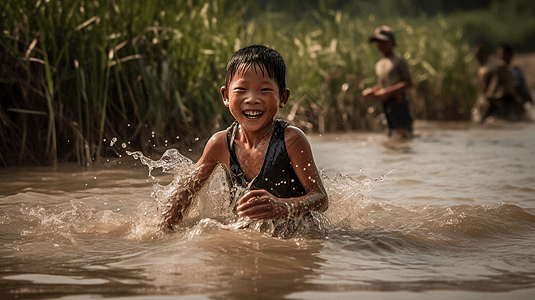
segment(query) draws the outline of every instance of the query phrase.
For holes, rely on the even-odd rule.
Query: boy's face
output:
[[[392,50],[392,42],[390,41],[376,41],[375,44],[378,51],[384,55],[385,55],[391,52]]]
[[[277,83],[258,67],[249,67],[244,73],[242,68],[237,71],[229,85],[221,87],[221,94],[223,98],[224,105],[229,108],[230,112],[245,130],[255,132],[259,131],[271,125],[279,108],[281,108],[287,103],[290,92],[287,88],[281,95]]]

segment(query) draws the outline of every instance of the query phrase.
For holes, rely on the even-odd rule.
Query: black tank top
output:
[[[291,164],[285,144],[284,133],[289,123],[281,120],[276,120],[271,139],[260,172],[254,179],[250,188],[251,190],[260,189],[264,189],[279,198],[286,198],[303,196],[307,193],[298,178]],[[240,165],[234,150],[234,140],[239,124],[235,121],[227,130],[227,143],[230,154],[230,169],[240,184],[244,186],[250,186]]]

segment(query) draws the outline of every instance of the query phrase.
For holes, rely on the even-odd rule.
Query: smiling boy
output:
[[[274,50],[258,44],[239,49],[231,58],[226,69],[226,84],[220,90],[225,105],[236,120],[227,130],[217,132],[209,139],[201,157],[196,164],[195,170],[175,192],[170,199],[169,208],[164,214],[163,226],[170,228],[179,221],[195,195],[218,165],[226,167],[242,186],[250,189],[237,203],[236,212],[241,217],[247,217],[253,220],[269,220],[285,217],[303,215],[311,211],[326,211],[328,204],[328,198],[318,170],[315,164],[309,142],[302,131],[284,121],[275,119],[278,110],[286,105],[291,92],[285,85],[286,66],[281,55]]]

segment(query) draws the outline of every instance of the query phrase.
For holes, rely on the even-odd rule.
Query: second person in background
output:
[[[403,138],[408,138],[412,137],[413,125],[413,118],[409,108],[408,100],[405,91],[413,85],[407,61],[401,56],[394,54],[393,49],[396,45],[396,40],[393,31],[389,26],[384,25],[375,29],[374,34],[370,37],[368,41],[376,44],[377,50],[381,53],[382,57],[375,65],[375,72],[377,79],[377,84],[373,87],[363,90],[362,95],[365,97],[377,99],[383,101],[383,107],[389,129],[389,136],[396,132]]]

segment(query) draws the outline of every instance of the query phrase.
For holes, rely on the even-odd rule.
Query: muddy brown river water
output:
[[[155,209],[155,201],[151,194],[156,183],[166,185],[173,176],[155,170],[150,178],[146,166],[129,156],[84,171],[74,166],[62,166],[54,172],[42,167],[1,169],[0,177],[0,299],[97,299],[110,298],[133,299],[492,299],[534,299],[535,293],[535,123],[499,123],[483,125],[458,122],[417,122],[415,139],[407,141],[386,138],[385,134],[368,132],[317,134],[309,135],[317,165],[323,169],[324,181],[330,197],[330,207],[324,214],[323,231],[302,234],[289,239],[274,238],[258,230],[243,229],[214,215],[214,211],[225,213],[218,199],[224,196],[223,181],[217,175],[200,197],[196,219],[174,233],[159,232],[151,216]]]

